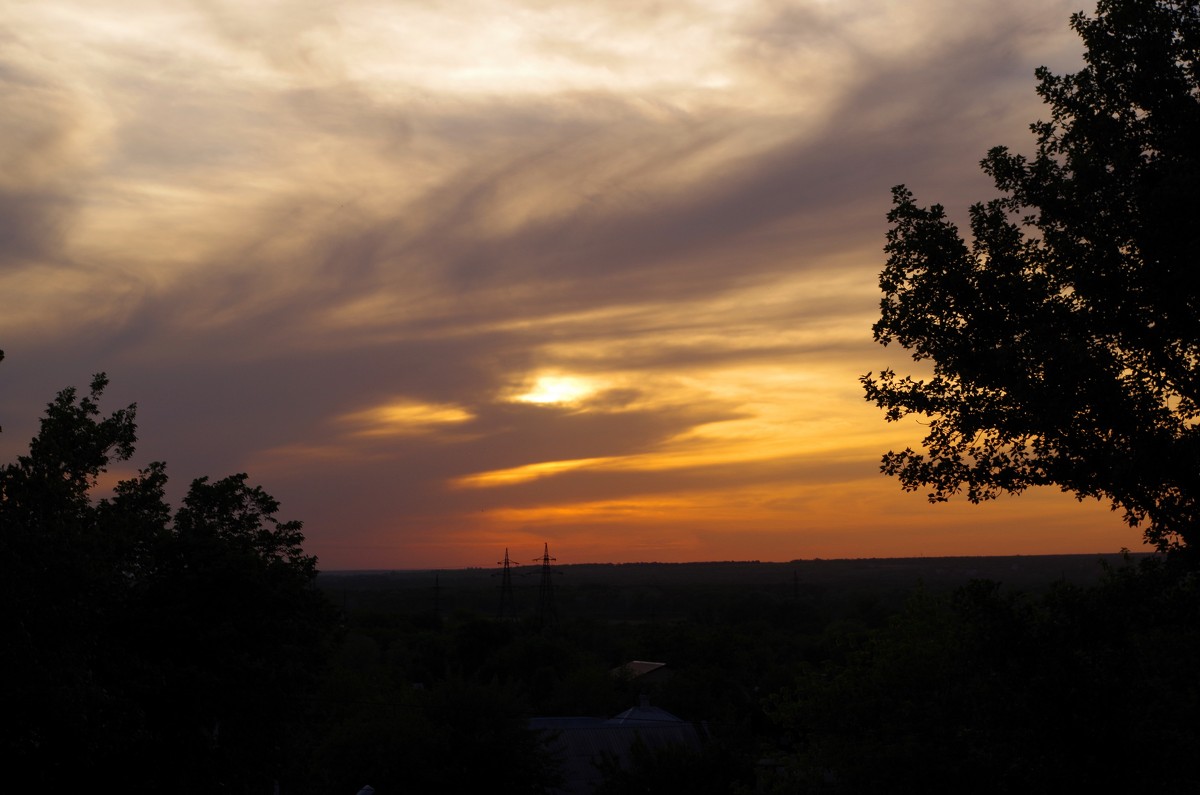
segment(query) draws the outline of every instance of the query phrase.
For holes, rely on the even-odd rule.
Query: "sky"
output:
[[[961,222],[970,203],[996,195],[977,163],[992,145],[1032,151],[1029,123],[1048,115],[1035,93],[1034,69],[1077,70],[1082,46],[1066,22],[1079,0],[758,1],[370,0],[1,0],[0,14],[0,350],[0,461],[23,453],[54,393],[107,372],[106,410],[137,402],[139,452],[107,475],[108,484],[155,460],[166,461],[176,501],[193,478],[246,472],[282,503],[279,519],[303,519],[308,549],[326,570],[481,566],[540,557],[545,543],[560,563],[1088,553],[1140,547],[1142,537],[1103,504],[1044,489],[978,506],[960,500],[934,505],[878,472],[882,452],[921,444],[916,421],[890,424],[864,398],[858,377],[888,367],[917,373],[905,351],[872,342],[891,186],[906,183],[922,204],[941,203]]]

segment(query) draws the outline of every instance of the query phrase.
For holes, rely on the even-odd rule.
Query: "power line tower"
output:
[[[511,562],[508,549],[506,547],[503,562],[499,562],[503,564],[500,603],[498,615],[500,620],[514,621],[517,619],[510,566],[521,564]]]
[[[539,590],[538,629],[542,630],[555,625],[557,620],[553,597],[554,590],[553,575],[560,573],[551,570],[551,562],[557,560],[548,554],[548,542],[544,542],[544,554],[539,560],[542,564]]]

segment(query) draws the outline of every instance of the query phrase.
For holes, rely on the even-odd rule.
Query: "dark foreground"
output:
[[[339,695],[325,701],[339,732],[322,735],[309,782],[323,777],[325,791],[348,791],[368,781],[380,792],[493,791],[683,792],[1039,792],[1105,784],[1145,791],[1183,791],[1200,782],[1191,760],[1197,737],[1194,673],[1200,660],[1200,614],[1195,579],[1148,558],[1080,556],[682,564],[581,565],[556,568],[551,609],[545,609],[541,572],[515,579],[509,604],[496,571],[476,570],[321,575],[320,583],[347,618],[326,686]],[[643,698],[698,728],[701,746],[641,747],[596,759],[599,789],[572,790],[569,768],[526,730],[531,718],[619,715]],[[635,659],[667,664],[653,676],[614,675],[613,669]]]
[[[369,783],[377,793],[890,793],[1078,791],[1090,787],[1145,792],[1193,792],[1200,783],[1194,749],[1199,746],[1200,594],[1194,572],[1151,557],[1084,556],[561,566],[547,576],[536,566],[518,568],[507,590],[498,569],[321,574],[308,590],[271,588],[261,572],[227,556],[200,580],[194,564],[117,601],[51,600],[36,612],[54,621],[18,625],[31,639],[4,652],[27,672],[6,687],[11,710],[3,738],[11,777],[73,789],[105,781],[132,792],[354,793]],[[187,560],[208,561],[204,546]]]

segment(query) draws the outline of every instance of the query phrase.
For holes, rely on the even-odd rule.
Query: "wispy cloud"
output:
[[[168,459],[177,478],[247,469],[308,523],[313,548],[329,566],[388,565],[374,549],[408,565],[479,562],[474,545],[550,532],[591,556],[628,547],[669,556],[725,557],[738,538],[754,539],[744,557],[793,557],[831,548],[812,527],[823,522],[841,527],[848,554],[877,544],[893,552],[912,523],[895,519],[909,498],[875,473],[881,450],[917,441],[920,429],[888,426],[861,400],[856,377],[898,357],[870,343],[888,188],[901,180],[955,209],[988,194],[974,163],[992,143],[1022,144],[1039,111],[1031,73],[1039,62],[1070,69],[1080,49],[1066,26],[1070,3],[690,2],[668,4],[508,2],[88,2],[11,3],[0,36],[0,344],[6,349],[3,452],[14,453],[53,390],[108,369],[115,399],[139,401],[144,454]],[[980,551],[1025,551],[998,532],[978,542]],[[1114,521],[1097,538],[1098,549],[1123,532]]]

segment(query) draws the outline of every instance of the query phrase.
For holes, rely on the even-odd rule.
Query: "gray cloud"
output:
[[[79,184],[87,170],[87,122],[81,118],[83,108],[66,88],[10,61],[0,59],[0,105],[5,108],[6,123],[0,128],[0,272],[37,265],[62,264],[64,238],[77,208]]]

